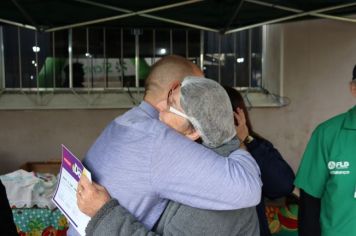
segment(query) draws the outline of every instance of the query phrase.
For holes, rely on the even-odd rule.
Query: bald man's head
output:
[[[146,80],[145,89],[145,93],[144,100],[150,103],[155,106],[159,101],[166,98],[172,84],[182,81],[186,76],[198,76],[203,77],[203,73],[195,64],[188,60],[182,57],[174,55],[170,55],[162,58],[152,66],[149,74]]]

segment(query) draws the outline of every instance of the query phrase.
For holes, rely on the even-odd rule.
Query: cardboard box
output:
[[[20,166],[20,169],[23,169],[30,172],[33,171],[33,172],[46,173],[58,174],[60,169],[61,163],[61,161],[53,160],[55,161],[37,162],[28,162]]]

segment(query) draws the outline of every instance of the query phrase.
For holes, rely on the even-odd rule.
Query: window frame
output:
[[[68,53],[69,79],[70,83],[68,88],[59,88],[54,85],[53,88],[42,88],[37,84],[37,88],[6,88],[4,54],[3,28],[0,25],[0,58],[2,62],[0,65],[0,76],[2,77],[0,81],[0,109],[77,109],[120,108],[128,108],[137,105],[143,98],[144,88],[139,87],[139,59],[140,46],[139,42],[140,38],[140,30],[134,30],[135,46],[135,86],[126,88],[122,87],[111,88],[106,86],[94,88],[93,87],[77,88],[73,88],[73,39],[72,41],[73,33],[72,29],[68,29]],[[248,52],[249,57],[248,62],[249,86],[235,88],[243,93],[249,107],[277,107],[282,105],[275,99],[260,97],[266,94],[266,90],[256,87],[251,87],[251,29],[249,29]],[[200,54],[193,58],[203,71],[204,69],[204,59],[206,55],[204,46],[204,31],[200,29]],[[153,50],[152,63],[156,61],[156,47],[157,29],[152,29]],[[8,99],[5,96],[11,97],[20,104],[14,105],[16,102],[11,105],[3,104]],[[105,99],[112,99],[113,95],[118,97],[113,100],[123,99],[124,102],[114,104],[109,101],[105,101]],[[173,47],[172,29],[169,30],[169,41],[170,51],[174,50]],[[221,63],[219,59],[217,82],[221,82]],[[265,43],[262,42],[261,62],[263,68],[263,59],[265,55],[264,48]],[[123,29],[121,29],[121,52],[120,58],[123,59],[123,43],[122,36]],[[50,32],[53,36],[53,54],[55,56],[55,51],[54,47],[55,43],[54,32]],[[236,86],[236,64],[233,69],[234,77],[234,83]],[[264,26],[262,29],[262,41],[265,39],[265,34],[266,30]],[[219,35],[219,54],[221,57],[221,35]],[[189,40],[186,44],[186,53],[189,52]],[[24,98],[16,98],[17,96],[26,98],[31,103],[23,102]],[[186,30],[186,40],[189,39],[189,30]],[[106,54],[106,42],[104,39],[104,54]],[[261,84],[264,85],[264,79],[262,74]],[[236,52],[236,45],[234,43],[234,52]],[[36,54],[36,64],[38,61],[37,52]],[[233,37],[236,43],[236,33]],[[67,108],[63,103],[68,102]],[[192,58],[190,54],[187,58]],[[37,70],[37,78],[38,76],[38,68]],[[35,35],[37,36],[36,30]]]

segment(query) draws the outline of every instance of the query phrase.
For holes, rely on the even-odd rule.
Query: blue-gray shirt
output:
[[[244,208],[257,205],[260,199],[262,185],[258,166],[249,153],[240,149],[234,152],[227,158],[223,158],[212,151],[194,142],[179,134],[158,120],[158,113],[149,103],[143,102],[139,106],[130,110],[110,123],[96,141],[87,154],[84,164],[92,173],[94,181],[106,187],[112,197],[118,199],[121,204],[149,229],[155,224],[164,210],[169,199],[194,207],[213,210],[228,210]],[[74,230],[71,226],[67,234],[75,235]]]

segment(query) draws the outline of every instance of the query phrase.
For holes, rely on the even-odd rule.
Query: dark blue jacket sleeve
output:
[[[13,220],[13,216],[6,193],[6,190],[4,186],[0,180],[0,229],[1,235],[14,236],[18,236],[15,224]]]
[[[298,235],[301,236],[320,236],[321,234],[320,219],[320,208],[321,200],[312,196],[307,193],[302,189],[300,189],[299,209],[298,214]]]
[[[261,173],[261,178],[263,183],[262,192],[263,197],[273,199],[289,195],[293,191],[294,187],[293,183],[294,181],[295,175],[293,171],[287,162],[283,158],[279,152],[269,141],[259,138],[255,138],[253,141],[246,145],[248,150],[256,161],[260,169]]]

